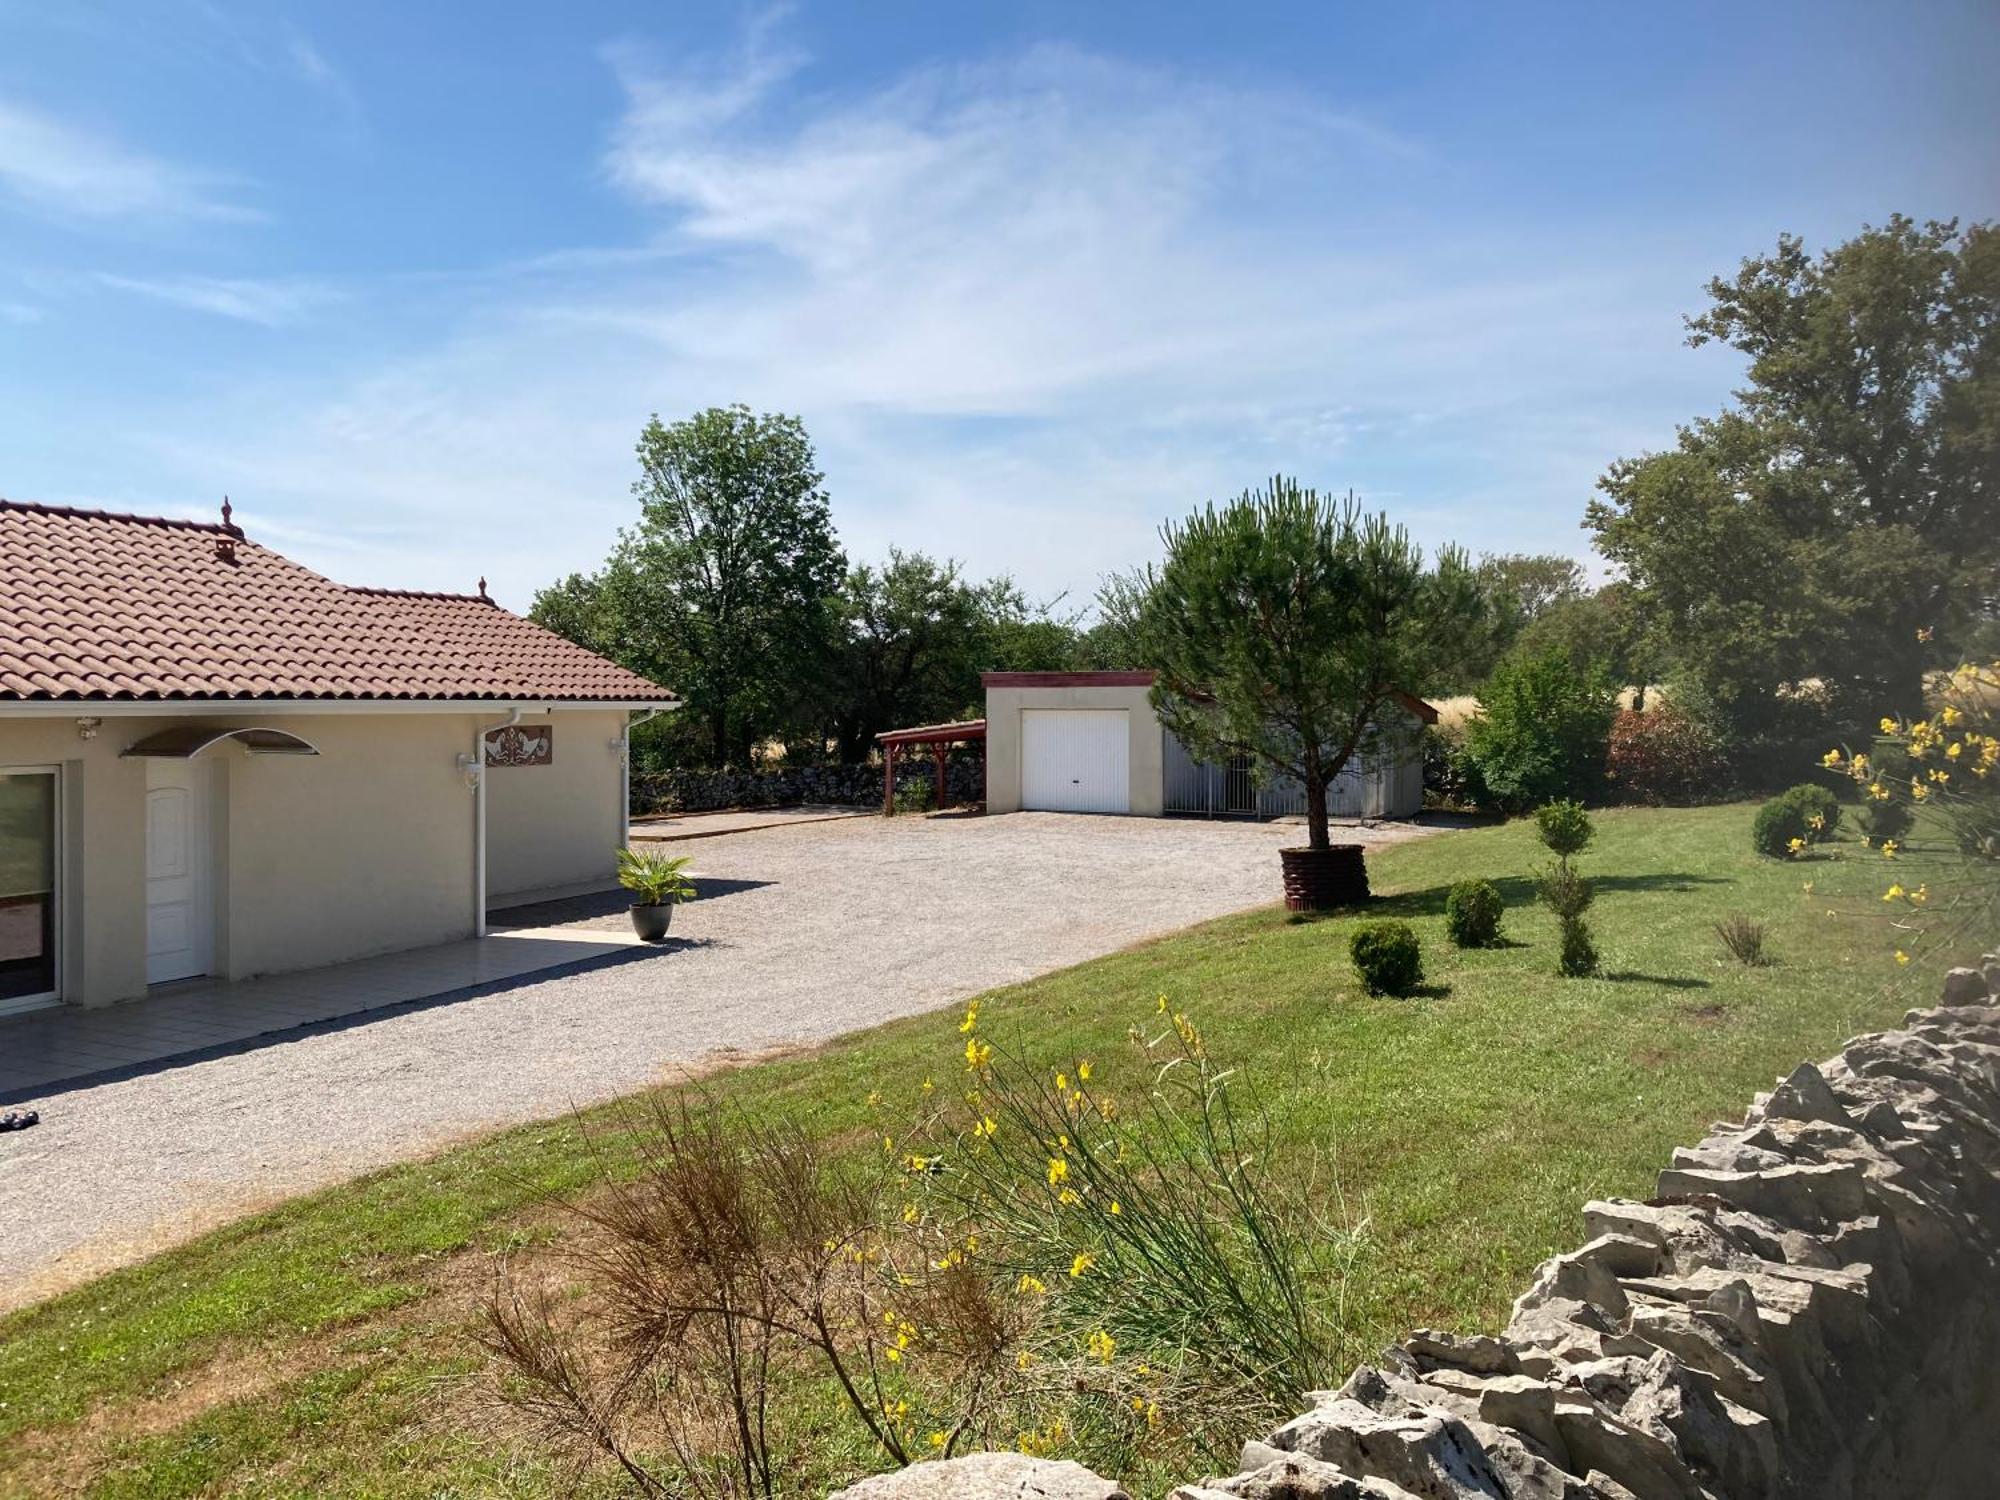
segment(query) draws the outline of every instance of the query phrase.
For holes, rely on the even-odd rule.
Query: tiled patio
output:
[[[652,951],[628,931],[570,926],[498,927],[488,936],[243,982],[200,980],[159,987],[142,999],[99,1008],[59,1007],[0,1020],[0,1104],[18,1104],[99,1075],[127,1076],[197,1054],[235,1047],[297,1028],[492,988],[591,961],[642,957]]]

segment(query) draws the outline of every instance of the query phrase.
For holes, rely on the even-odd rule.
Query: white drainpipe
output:
[[[628,847],[630,843],[630,742],[632,729],[659,714],[662,710],[655,708],[645,710],[627,721],[614,745],[621,758],[621,775],[618,823],[620,830],[620,848]]]
[[[488,935],[487,908],[487,828],[485,742],[487,734],[494,730],[513,726],[521,720],[524,711],[518,706],[510,710],[506,719],[480,726],[476,731],[472,756],[460,758],[471,780],[474,794],[475,931],[476,938]]]

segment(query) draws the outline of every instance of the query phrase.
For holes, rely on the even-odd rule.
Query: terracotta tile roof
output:
[[[630,700],[673,701],[669,691],[478,596],[343,587],[245,538],[236,527],[0,500],[0,700],[240,698]]]

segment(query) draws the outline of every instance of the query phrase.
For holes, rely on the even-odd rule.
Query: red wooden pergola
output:
[[[882,747],[884,770],[884,791],[883,810],[885,817],[894,815],[894,774],[899,748],[930,745],[934,757],[938,803],[941,808],[945,797],[947,751],[951,745],[978,741],[981,745],[983,798],[985,764],[984,753],[987,725],[985,719],[979,719],[885,731],[875,736]]]

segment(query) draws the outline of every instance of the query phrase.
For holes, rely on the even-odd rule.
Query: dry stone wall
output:
[[[1906,1500],[2000,1495],[2000,955],[1950,972],[1938,1008],[1909,1012],[1902,1030],[1859,1037],[1828,1063],[1803,1065],[1694,1148],[1677,1151],[1650,1201],[1600,1200],[1584,1207],[1588,1243],[1541,1266],[1499,1338],[1417,1331],[1266,1438],[1246,1445],[1239,1474],[1176,1488],[1170,1500]],[[971,1473],[945,1488],[944,1465],[924,1465],[923,1489],[896,1488],[897,1475],[870,1481],[869,1500],[1077,1494],[1074,1466],[1040,1480],[1031,1460],[991,1488]]]
[[[688,769],[633,774],[630,787],[631,812],[638,814],[804,805],[879,806],[882,798],[882,768],[878,765],[856,764],[794,767],[769,770]],[[984,801],[983,768],[976,759],[953,759],[947,763],[947,783],[954,806]],[[919,785],[935,790],[934,762],[926,755],[905,757],[897,767],[896,784],[899,791]]]

